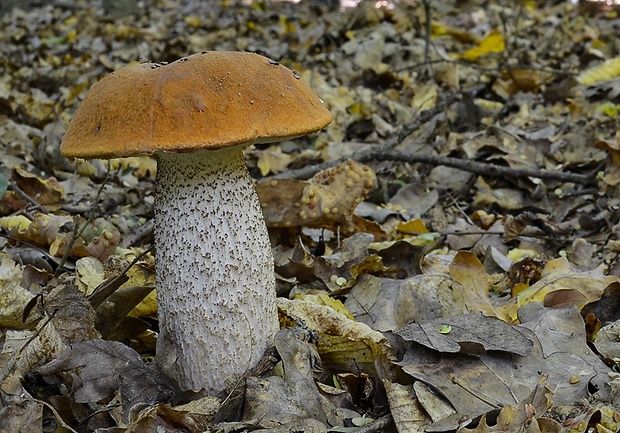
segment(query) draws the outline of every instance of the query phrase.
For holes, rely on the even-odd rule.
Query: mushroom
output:
[[[100,158],[123,157],[139,154],[154,154],[158,157],[157,182],[155,197],[155,234],[159,328],[156,359],[160,370],[178,382],[182,390],[203,391],[213,395],[229,389],[261,359],[279,328],[275,299],[274,265],[269,238],[255,191],[245,163],[243,146],[280,141],[319,131],[333,119],[323,103],[297,73],[272,60],[253,53],[213,51],[192,55],[169,64],[146,63],[125,67],[105,77],[91,89],[77,110],[68,127],[60,151],[69,158]]]

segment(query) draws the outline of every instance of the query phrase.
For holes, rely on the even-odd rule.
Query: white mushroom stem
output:
[[[161,370],[176,380],[184,390],[201,391],[216,394],[229,388],[260,360],[278,330],[273,259],[268,235],[256,193],[245,163],[242,147],[221,150],[159,155],[155,209],[155,230],[158,312],[160,331],[157,343],[157,361]]]

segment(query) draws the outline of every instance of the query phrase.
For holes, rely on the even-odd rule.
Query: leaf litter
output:
[[[363,1],[342,11],[336,2],[102,2],[71,1],[41,5],[9,1],[0,5],[0,23],[4,73],[0,81],[0,228],[0,379],[0,430],[5,431],[381,431],[620,431],[620,333],[618,329],[618,172],[618,41],[614,8],[594,2],[479,6],[474,2]],[[318,135],[275,145],[259,145],[247,154],[275,249],[281,331],[262,369],[252,372],[225,400],[181,394],[152,365],[157,332],[153,258],[149,251],[156,161],[150,156],[110,161],[67,161],[57,151],[63,132],[83,94],[102,76],[131,62],[171,60],[208,49],[258,51],[298,71],[329,107],[336,120]]]

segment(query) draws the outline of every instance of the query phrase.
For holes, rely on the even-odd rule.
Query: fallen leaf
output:
[[[319,336],[317,348],[322,360],[324,368],[336,371],[361,371],[373,376],[390,379],[392,374],[392,368],[387,361],[393,358],[394,352],[387,340],[381,333],[373,330],[366,325],[349,319],[344,315],[335,311],[329,307],[318,305],[307,301],[295,300],[290,301],[283,298],[278,298],[277,302],[281,323],[301,321],[310,329],[318,332]]]
[[[306,227],[327,228],[335,231],[339,227],[342,233],[346,235],[356,232],[353,214],[356,207],[378,184],[375,175],[369,167],[354,161],[348,161],[318,173],[308,181],[300,181],[288,179],[280,180],[273,179],[260,182],[256,188],[261,204],[265,220],[268,227]]]
[[[577,79],[581,85],[593,85],[599,82],[609,80],[620,76],[620,58],[616,58],[612,59],[608,59],[603,63],[587,69],[580,74]]]
[[[270,173],[279,173],[285,171],[289,164],[294,160],[294,156],[289,154],[283,153],[280,146],[270,146],[268,149],[257,151],[258,155],[257,167],[260,169],[262,176],[266,176]]]
[[[413,341],[440,352],[476,355],[484,354],[488,351],[499,351],[517,354],[521,356],[526,356],[530,353],[533,344],[531,340],[520,331],[518,327],[510,325],[494,317],[486,317],[478,313],[471,313],[466,315],[449,318],[440,318],[420,323],[411,323],[394,332],[406,341]],[[441,333],[441,327],[450,326],[450,333]]]
[[[19,188],[36,202],[42,205],[53,205],[57,207],[61,204],[63,197],[63,192],[61,187],[56,178],[52,177],[46,179],[42,179],[33,174],[19,167],[13,168],[12,178]],[[50,210],[54,206],[49,206]]]
[[[156,371],[154,367],[146,365],[135,351],[122,343],[99,340],[93,340],[73,344],[53,360],[40,368],[38,372],[44,376],[62,373],[70,373],[72,387],[76,403],[91,403],[98,402],[112,396],[121,388],[131,397],[124,400],[124,404],[134,406],[140,402],[151,403],[166,399],[165,395],[171,395],[170,385],[162,381],[161,374]],[[124,412],[128,414],[130,407],[124,406]]]
[[[352,289],[345,302],[345,306],[357,320],[379,331],[398,330],[413,322],[420,323],[442,317],[449,317],[461,315],[464,311],[463,300],[453,281],[445,275],[419,275],[405,279],[399,280],[375,277],[370,275],[363,275]]]
[[[462,286],[463,293],[462,298],[467,311],[472,312],[479,311],[486,315],[497,317],[505,321],[510,321],[510,317],[491,303],[489,296],[490,281],[484,266],[473,253],[464,251],[459,251],[452,261],[449,268],[451,277]]]
[[[283,376],[273,376],[264,379],[253,377],[248,377],[244,405],[244,420],[260,420],[260,425],[264,428],[271,428],[303,419],[310,418],[327,424],[329,416],[324,407],[327,403],[318,391],[314,383],[313,374],[320,371],[320,361],[315,347],[307,341],[303,334],[308,332],[297,328],[283,329],[276,335],[275,343],[276,348],[282,359],[283,367]]]
[[[563,290],[575,290],[580,296],[571,296],[572,300],[578,308],[582,308],[585,304],[599,300],[607,286],[620,281],[618,277],[605,275],[602,266],[592,270],[580,272],[573,269],[567,259],[559,258],[548,262],[542,271],[540,280],[520,292],[499,309],[507,320],[517,320],[517,308],[532,302],[545,302],[546,298],[551,301],[547,296],[556,291]]]
[[[473,63],[483,56],[492,53],[500,53],[504,51],[505,47],[504,37],[498,29],[494,29],[486,35],[479,43],[476,47],[470,49],[459,55],[455,55],[456,58],[460,58]]]

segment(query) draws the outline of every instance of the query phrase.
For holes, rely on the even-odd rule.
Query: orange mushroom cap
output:
[[[236,145],[281,141],[318,131],[331,122],[332,117],[323,103],[297,73],[268,58],[253,53],[239,52],[211,51],[186,57],[169,64],[146,63],[125,67],[105,77],[93,86],[77,110],[65,134],[61,148],[62,154],[68,157],[91,158],[110,158],[162,152],[190,152],[204,149],[213,150]]]

